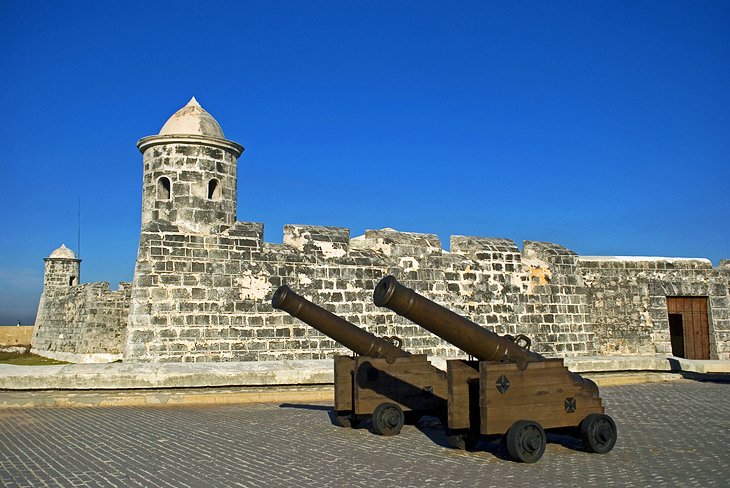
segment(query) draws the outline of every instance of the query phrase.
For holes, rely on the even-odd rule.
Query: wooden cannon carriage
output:
[[[447,402],[447,385],[446,372],[433,366],[424,355],[413,355],[401,348],[401,340],[395,337],[378,337],[307,300],[284,285],[277,289],[272,298],[272,307],[286,311],[354,352],[354,356],[338,355],[334,357],[335,417],[340,426],[353,426],[371,415],[373,432],[383,435],[395,435],[399,433],[406,420],[417,421],[423,414],[445,417]]]
[[[387,276],[378,283],[374,292],[375,304],[389,309],[421,326],[467,353],[479,361],[453,360],[447,361],[448,393],[448,416],[449,442],[455,447],[470,448],[480,435],[502,435],[509,453],[513,459],[524,462],[535,462],[543,455],[546,444],[545,429],[565,429],[580,436],[586,449],[591,452],[605,453],[611,450],[616,442],[617,432],[614,421],[606,415],[595,383],[569,371],[564,365],[562,359],[548,359],[529,350],[530,342],[526,336],[500,336],[431,301],[401,284],[392,276]]]

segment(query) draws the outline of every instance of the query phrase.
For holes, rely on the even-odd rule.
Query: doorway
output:
[[[707,297],[666,297],[672,352],[674,356],[690,359],[710,359],[709,342],[709,325],[708,318]]]

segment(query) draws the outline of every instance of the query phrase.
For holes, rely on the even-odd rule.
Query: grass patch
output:
[[[44,365],[69,364],[67,362],[51,359],[28,353],[0,352],[0,364],[8,364],[29,366]]]

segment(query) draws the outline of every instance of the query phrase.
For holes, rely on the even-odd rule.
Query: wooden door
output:
[[[707,297],[667,297],[667,307],[670,323],[678,325],[681,320],[681,334],[683,342],[683,348],[675,348],[675,340],[681,340],[672,329],[673,354],[690,359],[710,359],[709,342],[709,329]]]

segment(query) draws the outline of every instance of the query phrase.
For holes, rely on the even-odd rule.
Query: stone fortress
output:
[[[237,221],[237,161],[245,148],[225,137],[218,122],[193,99],[165,123],[159,134],[143,138],[136,144],[143,156],[142,226],[133,282],[123,283],[113,292],[107,283],[80,283],[80,260],[63,245],[45,259],[44,287],[38,310],[32,344],[34,353],[74,362],[195,362],[323,359],[346,351],[332,340],[285,313],[271,309],[270,298],[278,286],[286,284],[315,303],[376,334],[401,337],[408,351],[444,357],[460,357],[464,354],[419,327],[372,303],[372,290],[382,277],[390,273],[412,289],[501,334],[527,334],[535,351],[548,356],[671,355],[693,359],[730,359],[730,260],[723,260],[715,269],[707,259],[580,256],[558,244],[524,241],[522,252],[511,239],[451,236],[449,252],[443,250],[437,235],[400,232],[390,229],[372,230],[352,239],[347,228],[286,224],[282,244],[263,242],[263,224]]]

